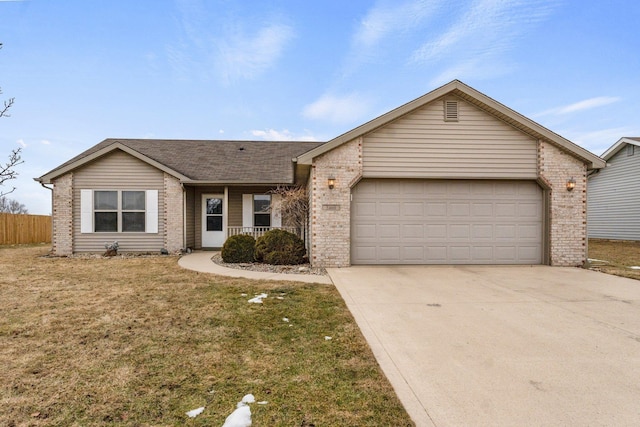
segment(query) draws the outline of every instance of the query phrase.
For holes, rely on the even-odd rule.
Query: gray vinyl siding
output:
[[[601,238],[619,240],[640,240],[640,148],[636,146],[635,153],[629,157],[625,146],[607,162],[607,167],[589,178],[588,185],[588,207],[587,211],[588,227],[588,237],[593,238]]]
[[[157,252],[163,247],[164,225],[164,187],[163,172],[121,151],[115,151],[75,171],[73,175],[73,252],[104,252],[104,243],[118,241],[122,252],[145,252],[150,251]],[[81,212],[80,195],[82,189],[101,190],[158,190],[158,233],[81,233]]]
[[[242,198],[242,194],[267,194],[272,187],[233,187],[229,188],[228,199],[229,197],[228,226],[243,226],[242,221],[243,217]]]
[[[363,143],[363,177],[394,178],[462,178],[535,179],[537,175],[537,141],[533,138],[499,120],[466,102],[456,98],[459,106],[459,121],[444,121],[443,99],[437,100],[365,136]]]

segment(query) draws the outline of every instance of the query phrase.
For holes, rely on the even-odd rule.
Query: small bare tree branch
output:
[[[14,103],[14,98],[10,98],[6,101],[3,102],[4,106],[0,111],[0,117],[10,117],[10,116],[7,112],[11,107]],[[0,89],[0,94],[2,93]]]
[[[5,182],[14,179],[18,176],[18,172],[16,172],[14,167],[25,162],[21,158],[21,148],[13,149],[9,157],[9,161],[0,167],[0,186],[4,185]],[[12,192],[17,188],[13,187],[11,190],[6,192],[0,191],[0,197],[4,196]]]

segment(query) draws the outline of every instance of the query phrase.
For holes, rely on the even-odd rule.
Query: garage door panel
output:
[[[466,224],[454,224],[449,226],[449,237],[452,239],[463,239],[468,240],[470,237],[470,226]]]
[[[449,246],[449,259],[452,261],[450,262],[456,264],[463,263],[469,263],[471,260],[471,250],[470,246]]]
[[[494,226],[491,224],[474,224],[472,227],[472,233],[471,237],[475,240],[483,240],[481,239],[490,240],[494,237]]]
[[[383,224],[378,226],[377,230],[378,237],[383,239],[388,238],[395,239],[397,242],[400,238],[400,224]]]
[[[401,250],[400,246],[380,246],[378,249],[378,256],[380,260],[384,263],[394,264],[400,262],[401,258],[400,256]]]
[[[354,227],[354,238],[363,240],[368,239],[376,239],[376,224],[359,224]]]
[[[447,204],[443,202],[435,202],[427,201],[426,204],[427,208],[426,211],[426,215],[431,218],[437,217],[441,217],[446,218],[447,216]]]
[[[538,264],[542,262],[542,233],[543,229],[542,190],[534,181],[485,181],[364,179],[354,188],[352,209],[352,264]]]
[[[425,256],[425,250],[423,246],[403,246],[402,251],[402,260],[413,261],[421,263]]]
[[[418,239],[423,240],[425,237],[424,233],[425,227],[423,224],[404,224],[402,231],[402,237],[405,239]]]
[[[430,239],[439,238],[446,238],[447,236],[447,225],[445,224],[433,224],[429,225],[429,223],[426,227],[427,231],[427,235],[426,237]]]
[[[470,203],[466,202],[467,203],[455,202],[450,202],[449,205],[449,216],[456,217],[468,217],[470,214]]]

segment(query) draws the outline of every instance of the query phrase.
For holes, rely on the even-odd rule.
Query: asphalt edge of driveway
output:
[[[355,320],[360,330],[372,351],[380,367],[392,386],[398,398],[417,427],[435,427],[435,425],[413,390],[397,366],[393,361],[382,343],[369,324],[358,306],[345,288],[336,277],[339,270],[351,269],[353,267],[347,267],[338,269],[328,268],[327,272]]]

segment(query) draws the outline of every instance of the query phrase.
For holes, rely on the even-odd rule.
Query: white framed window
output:
[[[280,209],[281,201],[281,196],[278,194],[261,194],[242,194],[242,208],[243,216],[242,227],[281,227],[282,221]]]
[[[267,194],[253,194],[253,223],[255,227],[271,227],[271,196]]]
[[[101,232],[110,233],[158,233],[158,190],[81,190],[81,233]]]

